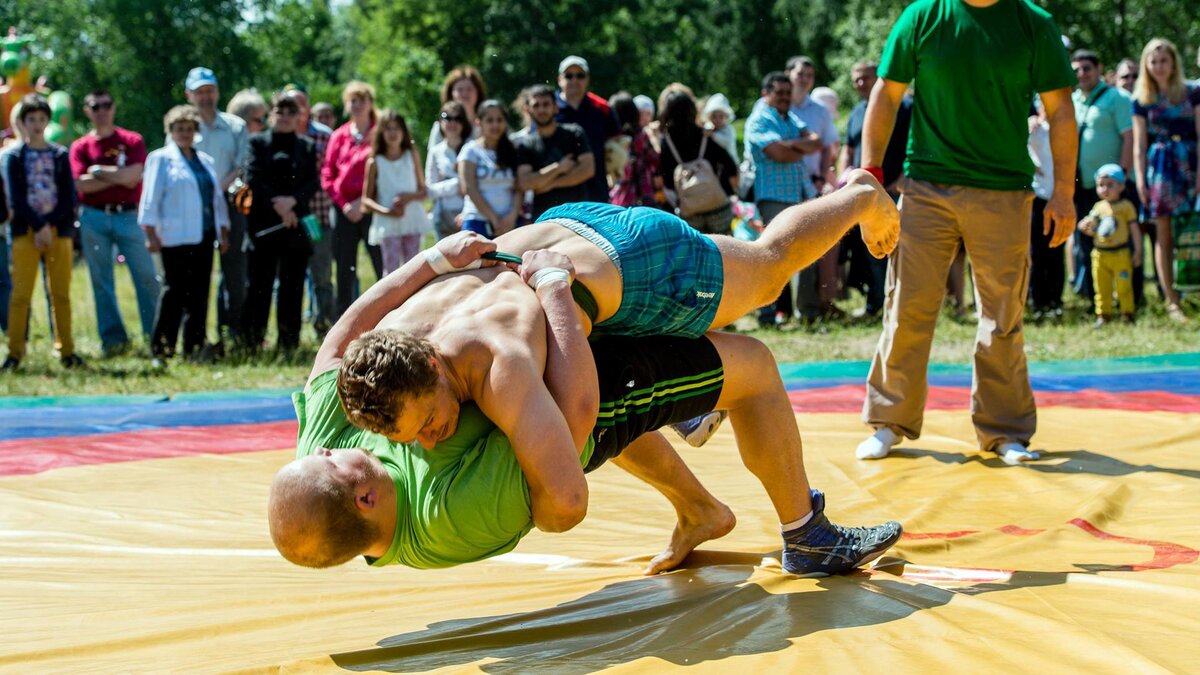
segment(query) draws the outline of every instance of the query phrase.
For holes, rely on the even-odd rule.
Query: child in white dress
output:
[[[367,163],[363,197],[364,208],[375,213],[368,234],[368,243],[381,246],[384,275],[397,269],[419,252],[423,234],[433,229],[422,203],[426,190],[419,151],[413,142],[404,118],[393,110],[383,110],[373,131],[372,154]]]

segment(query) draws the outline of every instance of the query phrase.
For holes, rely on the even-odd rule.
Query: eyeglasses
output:
[[[572,80],[576,79],[581,80],[587,79],[588,74],[583,72],[569,72],[565,73],[561,73],[561,77],[567,80]]]
[[[464,117],[455,115],[451,115],[445,112],[440,113],[440,118],[442,121],[463,123],[466,119]]]
[[[287,108],[281,109],[278,108],[273,111],[276,116],[282,116],[286,117],[295,116],[299,113],[295,110]]]
[[[102,101],[100,102],[94,102],[88,105],[87,108],[93,111],[107,110],[113,107],[113,101]]]
[[[1128,73],[1123,75],[1119,75],[1118,78],[1120,80],[1132,80],[1136,79],[1137,75],[1133,73]]]

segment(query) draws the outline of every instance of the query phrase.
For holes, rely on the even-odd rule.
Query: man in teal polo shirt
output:
[[[1095,176],[1100,167],[1109,164],[1119,164],[1129,173],[1132,169],[1132,103],[1130,98],[1121,95],[1117,87],[1110,86],[1102,80],[1103,66],[1096,52],[1080,49],[1071,54],[1072,66],[1078,78],[1078,86],[1072,97],[1079,134],[1078,182],[1074,196],[1074,200],[1077,214],[1087,214],[1098,200]],[[1072,238],[1075,268],[1072,286],[1076,293],[1090,302],[1094,295],[1091,274],[1092,238],[1077,230]]]
[[[930,345],[943,299],[947,272],[962,242],[972,262],[979,317],[972,389],[972,416],[980,446],[1012,463],[1038,458],[1027,447],[1036,428],[1036,410],[1027,371],[1022,328],[1029,267],[1032,162],[1027,151],[1028,115],[1034,94],[1039,92],[1049,120],[1056,187],[1045,208],[1044,229],[1053,248],[1065,242],[1076,225],[1072,196],[1078,140],[1070,91],[1077,81],[1052,16],[1028,0],[918,0],[906,8],[889,35],[866,116],[863,143],[863,166],[882,180],[882,162],[899,104],[911,82],[916,86],[900,207],[902,235],[889,266],[883,332],[870,369],[862,419],[876,431],[857,448],[861,459],[883,458],[901,437],[918,438],[922,426]]]

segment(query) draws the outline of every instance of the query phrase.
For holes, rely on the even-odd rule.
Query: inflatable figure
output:
[[[67,93],[59,91],[51,92],[40,79],[35,85],[29,68],[30,56],[30,46],[33,41],[33,35],[19,35],[15,27],[10,27],[7,36],[0,41],[0,72],[4,77],[4,84],[0,85],[0,125],[7,130],[12,108],[27,94],[36,92],[46,95],[52,111],[51,122],[46,131],[47,140],[67,146],[72,139],[71,115],[73,108],[72,100]]]

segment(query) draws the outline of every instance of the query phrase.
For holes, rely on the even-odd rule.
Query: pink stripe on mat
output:
[[[295,420],[255,424],[151,429],[131,432],[0,441],[0,476],[27,475],[54,469],[103,463],[180,457],[204,454],[229,454],[295,447],[298,426]]]

